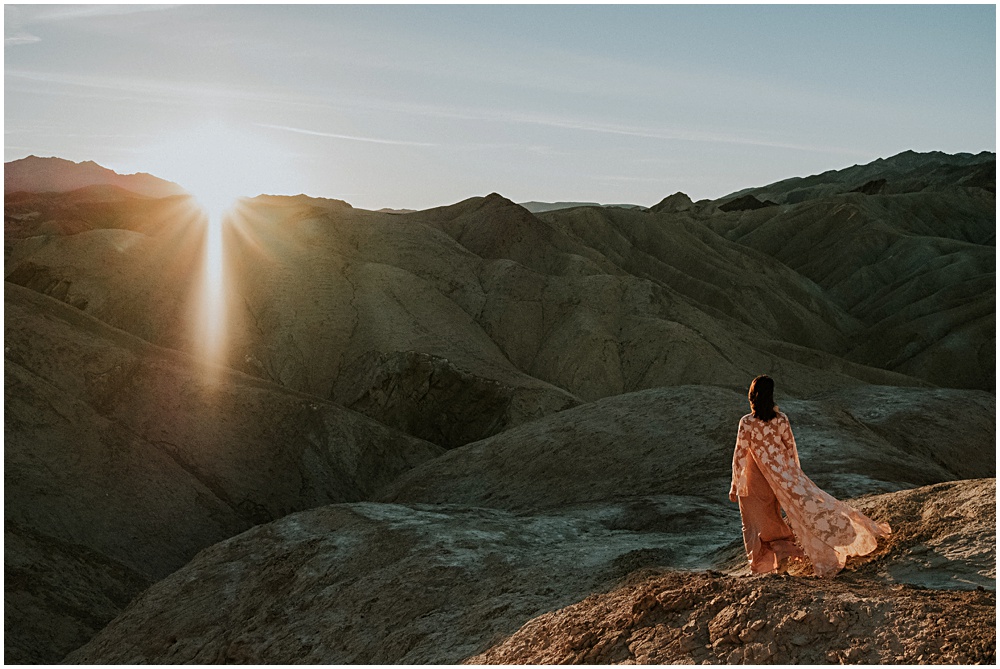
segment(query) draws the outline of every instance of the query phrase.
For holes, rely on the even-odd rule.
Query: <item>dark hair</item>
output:
[[[752,415],[757,418],[766,422],[776,417],[774,398],[774,381],[768,375],[759,375],[751,382],[748,394],[748,398],[750,402]]]

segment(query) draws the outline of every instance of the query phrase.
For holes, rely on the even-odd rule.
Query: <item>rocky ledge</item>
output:
[[[339,504],[293,514],[206,549],[186,566],[148,589],[91,641],[65,659],[77,663],[375,663],[750,662],[759,663],[992,662],[995,658],[995,478],[951,482],[853,500],[871,517],[893,524],[894,534],[871,555],[851,560],[835,579],[794,576],[743,576],[730,546],[703,553],[701,563],[717,571],[682,571],[686,558],[698,550],[689,537],[697,522],[655,532],[624,531],[603,526],[596,515],[519,514],[449,505]]]

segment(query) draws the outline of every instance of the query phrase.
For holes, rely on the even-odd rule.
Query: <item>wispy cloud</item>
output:
[[[326,132],[316,131],[288,126],[257,123],[258,127],[269,128],[306,135],[363,142],[380,144],[406,146],[421,146],[425,147],[436,146],[431,143],[357,136]]]
[[[151,79],[123,76],[109,76],[94,74],[62,73],[15,69],[6,69],[5,74],[5,88],[11,91],[15,82],[30,82],[49,87],[48,90],[37,89],[25,91],[37,94],[47,94],[78,98],[112,99],[105,93],[87,93],[80,89],[90,89],[96,91],[115,91],[139,97],[119,99],[161,103],[200,104],[212,100],[227,100],[284,105],[303,103],[277,93],[237,85],[179,80]]]
[[[213,99],[230,99],[293,106],[388,111],[404,115],[474,121],[497,124],[522,124],[587,133],[633,137],[651,140],[752,146],[857,157],[859,153],[856,148],[792,141],[746,132],[733,132],[606,123],[557,115],[410,104],[374,99],[342,97],[335,103],[310,96],[288,95],[278,91],[251,89],[236,85],[105,76],[93,74],[68,74],[15,69],[5,71],[7,81],[29,81],[58,87],[58,94],[83,97],[83,92],[66,89],[72,87],[128,92],[148,99],[152,97],[183,102],[202,102]],[[312,130],[292,126],[257,124],[261,126],[293,133],[351,141],[403,146],[436,146],[432,143],[360,136]]]
[[[42,22],[104,17],[163,11],[175,8],[182,5],[172,4],[107,4],[103,5],[53,6],[36,9],[37,13],[29,19],[34,22]]]
[[[15,46],[34,43],[41,41],[41,38],[22,30],[9,36],[5,36],[5,47],[11,46]]]
[[[563,116],[454,107],[441,107],[426,105],[416,105],[368,99],[355,101],[346,105],[412,115],[461,120],[532,125],[591,133],[625,136],[667,141],[745,145],[852,156],[859,156],[858,150],[848,147],[788,141],[755,135],[751,132],[742,133],[605,123]]]
[[[46,139],[57,138],[90,139],[114,139],[118,140],[147,139],[153,136],[148,133],[90,133],[66,132],[43,127],[41,128],[13,128],[4,130],[5,136],[10,135],[36,135],[45,137]]]
[[[54,5],[30,6],[5,6],[5,48],[39,42],[42,38],[26,29],[32,25],[71,20],[78,20],[161,11],[174,8],[179,5],[121,5],[59,6]]]
[[[514,113],[482,112],[466,112],[451,110],[443,110],[439,112],[428,112],[448,117],[497,122],[528,124],[584,132],[616,135],[658,140],[746,145],[814,152],[822,152],[856,156],[857,150],[837,146],[817,145],[784,141],[739,134],[694,130],[685,130],[601,123],[582,120],[542,115],[533,115]]]
[[[230,92],[225,88],[216,85],[143,79],[128,77],[110,77],[100,75],[44,72],[29,70],[9,69],[5,71],[5,78],[24,80],[66,86],[73,86],[149,94],[192,96],[225,95]]]

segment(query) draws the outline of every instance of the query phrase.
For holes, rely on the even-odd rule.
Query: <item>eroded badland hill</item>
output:
[[[263,196],[242,201],[223,230],[222,294],[227,344],[215,363],[204,360],[196,324],[204,285],[205,221],[189,197],[148,175],[113,180],[90,163],[82,175],[60,162],[55,176],[34,163],[5,189],[5,655],[8,662],[456,663],[461,662],[993,662],[995,653],[995,155],[908,154],[696,203],[680,192],[649,208],[582,206],[524,208],[497,194],[410,214],[359,210],[337,199]],[[764,371],[777,379],[780,405],[792,420],[804,469],[821,487],[895,528],[890,540],[830,582],[808,575],[751,577],[745,572],[738,511],[727,499],[733,439],[750,378]]]

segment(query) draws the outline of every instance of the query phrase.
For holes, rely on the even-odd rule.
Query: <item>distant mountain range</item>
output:
[[[518,204],[533,213],[541,213],[550,211],[580,207],[597,207],[620,208],[644,210],[648,208],[641,205],[631,204],[602,204],[595,202],[547,202],[531,201]]]
[[[653,212],[710,211],[717,206],[723,211],[751,210],[779,204],[791,204],[841,193],[886,194],[912,193],[955,186],[977,187],[995,193],[996,154],[991,152],[948,154],[940,152],[921,153],[906,151],[889,158],[880,158],[870,163],[804,177],[794,177],[763,186],[743,189],[717,199],[692,202],[686,194],[678,192],[650,207],[630,203],[604,204],[590,201],[524,202],[517,204],[533,214],[583,207],[617,208]],[[67,192],[93,186],[114,186],[134,193],[151,197],[163,197],[188,193],[179,185],[146,173],[121,175],[92,161],[75,162],[56,157],[29,157],[4,163],[5,194],[20,192]],[[409,214],[417,210],[402,208],[381,208],[378,213]]]
[[[185,190],[175,183],[144,173],[121,175],[90,160],[79,163],[56,157],[40,157],[32,156],[4,163],[4,194],[19,192],[66,192],[97,185],[116,186],[131,192],[151,197],[164,197],[172,195],[186,194]]]

